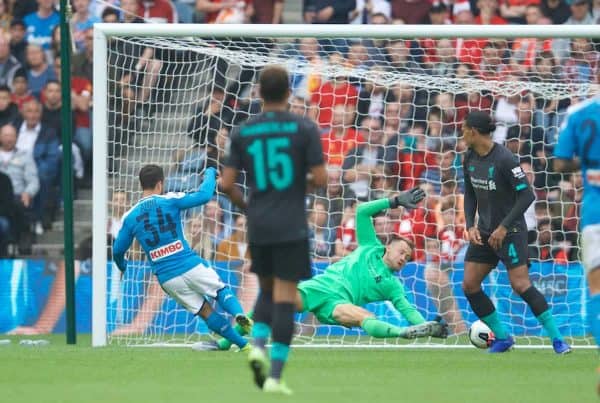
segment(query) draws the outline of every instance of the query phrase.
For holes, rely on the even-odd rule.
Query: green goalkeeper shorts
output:
[[[298,287],[303,303],[304,310],[313,313],[322,324],[336,325],[340,324],[333,318],[333,313],[336,307],[341,304],[348,304],[352,303],[338,295],[332,288],[311,280],[307,280],[299,284]]]

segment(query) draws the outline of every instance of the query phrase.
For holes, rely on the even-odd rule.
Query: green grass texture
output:
[[[597,378],[595,370],[599,362],[596,350],[582,349],[565,356],[558,356],[550,349],[517,349],[505,354],[493,355],[474,348],[464,349],[321,349],[301,348],[293,349],[283,378],[295,393],[290,397],[267,395],[253,385],[244,352],[200,352],[185,348],[140,348],[113,346],[92,349],[89,337],[80,337],[78,346],[66,345],[63,336],[51,336],[49,346],[31,347],[19,345],[19,341],[28,337],[10,337],[12,344],[0,346],[0,402],[15,403],[84,403],[88,402],[125,403],[185,402],[204,403],[304,402],[319,403],[419,403],[423,402],[442,403],[582,403],[599,401],[595,393]]]

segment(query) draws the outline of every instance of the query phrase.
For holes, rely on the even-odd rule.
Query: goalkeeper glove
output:
[[[398,206],[402,206],[408,208],[416,208],[418,203],[425,198],[426,194],[420,187],[416,187],[408,191],[403,192],[396,196],[389,199],[390,204],[390,208],[397,208]]]

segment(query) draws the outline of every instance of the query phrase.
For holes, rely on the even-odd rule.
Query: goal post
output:
[[[420,257],[400,274],[410,300],[430,319],[439,312],[452,319],[457,334],[444,343],[434,340],[420,341],[419,345],[464,346],[464,330],[475,318],[460,290],[464,245],[458,237],[460,190],[444,195],[444,183],[459,188],[458,155],[463,150],[458,135],[465,112],[472,109],[490,110],[503,128],[494,134],[499,141],[516,140],[519,148],[529,141],[529,154],[523,160],[542,173],[534,176],[541,209],[546,205],[553,228],[551,255],[532,267],[532,278],[557,310],[558,323],[576,345],[590,345],[585,326],[586,282],[576,250],[578,246],[576,220],[577,200],[565,196],[579,191],[577,180],[554,177],[546,166],[567,104],[598,93],[597,51],[594,43],[570,59],[570,40],[600,38],[599,25],[380,25],[94,24],[93,165],[93,246],[92,345],[183,345],[206,338],[207,328],[161,293],[138,247],[130,253],[131,265],[122,280],[108,256],[107,226],[114,232],[119,216],[141,196],[136,173],[143,164],[154,163],[164,166],[168,191],[194,191],[206,166],[221,163],[228,131],[261,110],[253,93],[257,71],[267,64],[283,64],[289,69],[300,108],[322,126],[324,143],[336,127],[344,127],[344,140],[336,144],[344,150],[328,154],[330,173],[337,171],[342,211],[334,211],[327,194],[310,198],[309,208],[321,254],[315,270],[322,271],[334,255],[352,250],[352,204],[403,189],[410,184],[425,183],[431,196],[419,223],[434,230],[416,229],[417,216],[408,212],[387,214],[383,227],[406,236],[418,232]],[[213,205],[183,214],[185,232],[195,237],[196,249],[214,263],[221,278],[249,299],[258,285],[243,263],[247,246],[235,233],[243,234],[241,219],[221,193]],[[512,295],[505,270],[495,270],[485,284],[500,313],[525,346],[548,345],[538,324],[522,302]],[[299,343],[333,346],[400,346],[397,340],[377,341],[356,330],[320,325],[308,315],[298,316]],[[489,39],[503,40],[501,62],[492,76],[484,77],[484,48]],[[563,67],[561,74],[548,73],[547,77],[535,66],[537,54],[549,50]],[[321,47],[314,61],[299,56],[298,38],[318,39]],[[368,305],[377,315],[398,325],[407,324],[387,303]],[[334,81],[345,85],[342,93],[335,93],[332,105],[319,104],[332,92],[318,92]],[[347,153],[369,145],[364,164],[346,162]],[[228,241],[236,257],[217,254],[218,241]],[[456,54],[443,56],[436,46],[447,38]],[[470,40],[470,48],[461,55],[456,42]],[[436,59],[455,60],[442,71]],[[319,205],[326,211],[325,222],[318,223]],[[541,135],[521,135],[524,126]],[[513,45],[522,40],[536,52]],[[446,209],[454,214],[445,225],[443,214]],[[446,168],[443,164],[447,155],[454,158]],[[466,65],[466,74],[459,73],[459,65]],[[114,200],[117,192],[125,199]],[[443,201],[455,203],[446,208]],[[359,41],[362,47],[350,48]]]
[[[93,173],[92,240],[93,244],[92,251],[92,266],[97,269],[92,272],[92,346],[104,346],[107,342],[106,324],[107,318],[107,252],[107,235],[106,231],[108,219],[108,188],[107,173],[108,115],[107,56],[107,36],[99,25],[95,25],[94,32],[93,52],[94,56],[93,64],[94,84],[93,101],[93,133],[93,146],[95,157],[93,161]]]

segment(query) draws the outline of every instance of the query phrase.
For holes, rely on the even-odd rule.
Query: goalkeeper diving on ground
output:
[[[405,238],[395,237],[387,245],[383,245],[378,238],[371,218],[384,210],[399,207],[414,208],[425,196],[425,192],[418,187],[389,199],[381,199],[359,204],[356,213],[356,231],[358,248],[349,255],[328,267],[325,272],[298,284],[295,306],[298,312],[312,312],[322,324],[360,327],[369,335],[376,338],[398,338],[413,339],[419,337],[447,338],[448,334],[448,325],[439,319],[427,321],[407,299],[403,285],[396,276],[396,272],[402,269],[411,258],[413,250],[413,244]],[[396,309],[412,326],[399,327],[378,319],[372,313],[361,306],[377,301],[390,301]],[[225,339],[217,340],[217,345],[220,350],[228,350],[232,343]]]
[[[252,322],[243,312],[241,305],[229,287],[225,286],[209,263],[203,259],[192,250],[183,235],[180,212],[206,203],[211,200],[215,192],[217,171],[213,168],[206,168],[204,175],[204,179],[198,191],[190,193],[168,193],[163,195],[164,172],[161,167],[154,165],[146,165],[139,171],[139,179],[143,192],[142,197],[123,217],[123,225],[116,238],[113,248],[113,259],[122,273],[126,271],[127,265],[124,255],[135,238],[139,241],[163,290],[188,311],[201,317],[209,328],[243,350],[249,348],[248,342],[233,328],[225,317],[213,310],[206,297],[214,299],[225,311],[234,316],[238,326],[246,333],[250,330]]]

